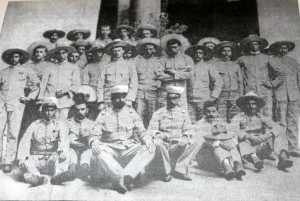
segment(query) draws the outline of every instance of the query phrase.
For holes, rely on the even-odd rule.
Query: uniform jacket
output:
[[[69,149],[68,127],[67,127],[66,123],[61,122],[56,120],[46,121],[44,119],[40,119],[33,122],[27,129],[23,137],[20,142],[17,155],[19,159],[24,159],[32,155],[36,155],[48,153],[52,153],[58,151],[68,151]]]
[[[201,101],[202,102],[206,101],[211,97],[218,98],[220,94],[222,86],[222,81],[217,70],[211,65],[202,61],[200,61],[195,65],[194,72],[192,78],[188,84],[187,93],[188,91],[188,99],[193,102],[197,102]],[[209,89],[212,88],[212,90]]]
[[[283,56],[285,57],[272,57],[270,60],[271,65],[281,70],[284,74],[285,78],[283,81],[283,83],[276,88],[274,90],[275,97],[277,101],[288,101],[288,97],[290,101],[296,101],[300,100],[300,66],[298,62],[294,59],[288,56]]]
[[[188,136],[190,137],[194,135],[194,130],[189,116],[187,112],[179,106],[175,107],[170,110],[168,110],[166,106],[160,109],[155,112],[154,113],[150,122],[147,130],[147,134],[148,136],[152,136],[155,132],[159,131],[167,135],[170,140],[175,140],[175,141],[182,137],[184,135]]]
[[[54,64],[48,61],[43,60],[39,62],[33,62],[25,64],[26,66],[27,67],[32,68],[41,82],[42,78],[42,77],[44,73],[47,70],[45,69],[51,68],[55,65]]]
[[[102,111],[98,116],[95,123],[89,143],[90,143],[96,140],[99,140],[106,143],[110,143],[111,145],[122,149],[133,144],[137,138],[143,138],[145,134],[145,129],[142,121],[140,117],[134,109],[124,106],[121,110],[115,111],[111,108]],[[135,136],[134,130],[139,130],[139,136]]]
[[[41,93],[40,91],[39,99],[43,99],[45,97],[56,97],[56,92],[60,90],[66,90],[69,94],[57,99],[59,102],[58,108],[67,108],[72,106],[73,104],[73,99],[72,101],[73,93],[77,92],[80,86],[80,77],[79,68],[73,64],[70,63],[66,61],[60,64],[57,64],[52,68],[47,69],[42,79],[41,86]]]
[[[88,85],[92,87],[95,91],[95,93],[97,89],[97,85],[98,79],[100,75],[101,69],[102,71],[104,67],[104,63],[100,62],[93,62],[86,65],[83,71],[83,77],[82,84],[84,85]]]
[[[16,108],[21,104],[19,98],[21,97],[25,97],[24,89],[26,88],[30,89],[31,94],[27,97],[35,99],[38,93],[39,92],[38,87],[39,80],[34,71],[30,68],[23,65],[18,65],[16,66],[11,66],[4,69],[0,71],[0,107],[1,109],[4,104],[6,104],[8,109],[12,110]]]
[[[99,77],[97,85],[97,94],[98,102],[111,102],[110,98],[111,92],[110,93],[111,88],[117,85],[128,85],[129,89],[127,97],[127,99],[131,101],[135,101],[136,96],[138,87],[138,81],[136,69],[133,62],[125,60],[121,58],[117,60],[114,60],[105,65],[104,68]]]
[[[277,87],[282,81],[282,77],[280,76],[276,76],[274,80],[272,79],[271,81],[271,74],[276,74],[282,71],[278,70],[280,69],[275,69],[275,67],[270,65],[270,57],[261,53],[257,54],[251,54],[240,57],[237,61],[237,62],[240,66],[242,69],[243,77],[244,93],[248,93],[249,91],[253,91],[257,93],[260,97],[267,97],[272,95],[272,88],[264,87],[266,86],[261,85],[261,81],[266,81],[270,82],[273,87]]]

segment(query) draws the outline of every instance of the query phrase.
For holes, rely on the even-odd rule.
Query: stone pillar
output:
[[[136,20],[142,24],[151,24],[155,26],[158,24],[161,10],[161,0],[137,0],[136,3]]]
[[[130,0],[118,0],[118,25],[120,25],[124,23],[122,22],[126,19],[130,20],[129,19],[129,12],[130,4]]]

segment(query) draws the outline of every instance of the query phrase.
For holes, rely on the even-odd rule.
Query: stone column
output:
[[[130,20],[129,19],[129,12],[130,4],[130,0],[118,0],[118,25],[120,25],[124,23],[122,22],[126,19]]]
[[[142,24],[151,24],[155,26],[158,24],[161,10],[161,0],[136,0],[136,20]]]

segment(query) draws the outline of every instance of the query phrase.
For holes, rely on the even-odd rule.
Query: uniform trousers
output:
[[[141,99],[143,98],[137,98],[135,104],[135,108],[137,112],[141,117],[143,121],[145,127],[147,128],[154,112],[157,110],[157,98],[147,98]]]
[[[87,163],[86,164],[90,165],[90,160],[92,155],[92,151],[91,149],[77,150],[71,148],[70,151],[70,159],[71,163],[77,164],[81,164],[80,165]]]

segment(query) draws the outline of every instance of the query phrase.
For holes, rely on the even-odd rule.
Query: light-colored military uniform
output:
[[[92,155],[92,153],[91,149],[89,149],[88,143],[91,133],[92,129],[94,126],[94,121],[90,120],[91,119],[86,118],[80,121],[78,121],[73,118],[69,119],[68,120],[69,133],[70,145],[71,149],[70,150],[71,157],[71,162],[77,164],[79,160],[80,161],[79,165],[86,164],[90,165],[90,159]],[[73,140],[81,143],[85,146],[81,148],[72,145]]]
[[[69,109],[73,104],[73,99],[72,101],[73,93],[77,92],[80,86],[80,75],[79,68],[73,64],[66,61],[62,62],[64,63],[57,64],[52,68],[47,69],[42,79],[41,86],[41,90],[39,95],[39,99],[43,99],[45,97],[56,97],[56,92],[60,90],[64,90],[69,93],[60,98],[57,98],[59,103],[58,106],[58,115],[62,120],[66,120],[68,116]]]
[[[105,110],[100,113],[95,123],[89,143],[93,143],[96,141],[101,141],[100,147],[101,149],[101,153],[97,155],[94,154],[91,159],[91,167],[92,171],[91,176],[96,178],[103,173],[113,179],[116,179],[122,176],[128,175],[134,178],[151,162],[155,154],[155,149],[148,149],[145,145],[141,145],[139,139],[145,138],[145,129],[139,116],[134,109],[124,106],[121,110],[115,111],[111,108]],[[142,134],[137,136],[133,131],[136,129]]]
[[[239,141],[239,145],[241,156],[247,155],[248,154],[255,153],[262,158],[269,155],[273,151],[277,155],[279,155],[281,150],[283,149],[287,150],[287,141],[286,136],[282,134],[282,129],[278,123],[276,123],[269,118],[259,113],[256,115],[251,117],[242,112],[236,115],[232,120],[231,124],[233,129],[237,132]],[[268,140],[257,145],[252,145],[248,139],[245,139],[245,135],[248,134],[258,137],[270,133],[274,136]]]
[[[160,75],[163,67],[159,59],[152,57],[148,59],[140,56],[136,62],[136,66],[138,77],[138,90],[136,98],[136,111],[141,117],[144,123],[145,127],[148,127],[149,122],[153,114],[157,108],[157,104],[158,90],[160,86],[160,82],[157,78],[159,73]]]
[[[30,89],[31,92],[28,97],[29,98],[35,99],[39,91],[37,85],[39,81],[36,75],[32,69],[24,66],[25,65],[18,65],[16,66],[11,66],[0,71],[0,130],[1,135],[0,138],[0,155],[4,164],[8,164],[12,163],[15,159],[17,148],[18,137],[19,133],[25,105],[22,103],[20,103],[20,98],[25,97],[24,90],[26,88]],[[2,156],[3,150],[3,137],[6,126],[7,126],[7,139],[6,150],[4,156]]]
[[[279,69],[275,69],[274,67],[270,65],[270,57],[261,53],[257,54],[251,54],[240,57],[237,61],[241,68],[242,68],[244,91],[245,94],[251,91],[253,91],[259,96],[266,102],[266,106],[262,109],[262,113],[272,119],[273,102],[272,95],[272,89],[278,86],[282,81],[282,76],[278,76],[272,81],[270,75],[273,74],[281,73]],[[271,87],[267,87],[261,84],[262,81],[266,81],[270,83]]]
[[[47,121],[43,119],[40,119],[35,121],[29,126],[20,142],[18,150],[18,154],[17,158],[20,160],[26,160],[27,164],[27,170],[21,170],[25,173],[24,177],[26,178],[26,174],[40,175],[40,173],[52,175],[60,173],[68,170],[68,166],[70,162],[69,149],[68,128],[66,124],[55,120]],[[60,162],[58,159],[59,155],[58,154],[59,151],[63,151],[68,154],[66,154],[66,160]]]
[[[187,93],[188,91],[188,104],[189,114],[193,123],[194,123],[203,117],[203,108],[204,102],[208,101],[210,97],[218,98],[221,91],[222,81],[219,75],[217,70],[211,65],[204,62],[205,61],[200,61],[195,65],[194,74],[192,78],[188,84]]]
[[[157,150],[162,158],[163,163],[162,165],[164,174],[170,174],[172,170],[174,170],[184,175],[188,174],[188,166],[191,161],[195,156],[201,148],[202,144],[198,142],[194,136],[194,130],[188,114],[181,106],[177,106],[169,110],[165,107],[158,110],[154,113],[147,130],[148,136],[152,135],[158,131],[167,136],[169,142],[164,141],[159,139],[155,139],[154,141]],[[182,136],[187,136],[189,139],[188,144],[184,146],[180,146],[179,142]]]
[[[230,122],[233,117],[239,112],[239,108],[236,106],[235,102],[240,96],[244,95],[243,81],[243,77],[240,66],[234,62],[232,61],[224,61],[220,59],[216,60],[213,64],[218,71],[221,77],[223,82],[223,86],[219,97],[218,98],[218,110],[221,117],[229,122]]]
[[[187,109],[187,89],[186,85],[188,80],[192,78],[194,69],[194,63],[192,59],[192,58],[187,55],[180,52],[173,56],[166,55],[162,58],[162,62],[164,69],[162,70],[175,70],[175,76],[167,74],[164,73],[160,75],[158,79],[161,80],[161,87],[159,91],[159,99],[158,97],[159,104],[159,108],[166,106],[166,102],[167,94],[166,87],[171,85],[174,86],[179,86],[184,87],[185,91],[181,96],[180,105]]]
[[[277,88],[275,88],[274,93],[277,104],[278,114],[279,112],[280,124],[285,128],[284,132],[286,133],[288,141],[289,141],[290,149],[298,148],[298,135],[299,129],[298,129],[300,110],[300,66],[298,62],[294,59],[288,56],[282,57],[273,57],[270,61],[271,65],[275,67],[280,69],[285,75],[285,79],[281,85]]]

